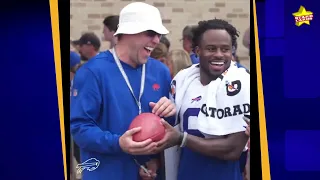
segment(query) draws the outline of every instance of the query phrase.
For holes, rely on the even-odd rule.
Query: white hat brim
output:
[[[154,31],[159,34],[164,35],[168,34],[170,32],[161,24],[156,24],[158,25],[151,24],[146,27],[146,25],[144,24],[136,23],[138,22],[131,23],[127,22],[129,23],[121,24],[118,28],[114,35],[115,36],[119,34],[137,34],[146,31],[150,30]]]

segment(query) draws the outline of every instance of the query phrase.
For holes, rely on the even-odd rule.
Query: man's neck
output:
[[[210,72],[205,72],[205,71],[201,69],[201,65],[200,67],[200,81],[204,86],[209,84],[212,81],[216,80],[221,74],[220,75],[216,75],[216,76],[209,73]],[[231,64],[229,63],[224,71],[224,72],[229,68]]]
[[[207,73],[201,70],[200,71],[200,80],[201,84],[205,86],[207,85],[212,81],[217,79],[218,77],[218,76],[216,77],[211,75],[211,76]]]
[[[116,38],[113,38],[110,42],[110,49],[114,47],[116,44]]]
[[[135,68],[138,65],[135,62],[130,59],[129,54],[130,50],[128,46],[124,44],[118,44],[114,47],[117,57],[118,55],[119,60],[120,60],[125,63]]]
[[[94,57],[98,54],[100,53],[98,52],[93,52],[88,59],[88,60]]]

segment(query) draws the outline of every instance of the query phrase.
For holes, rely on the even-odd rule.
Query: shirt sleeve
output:
[[[73,81],[73,86],[71,91],[70,120],[70,128],[72,136],[74,140],[80,148],[90,151],[102,153],[108,153],[112,154],[122,152],[119,143],[119,135],[110,133],[109,131],[104,131],[98,127],[97,122],[101,114],[102,102],[102,95],[99,87],[99,83],[97,78],[92,71],[88,69],[83,67],[77,71],[76,75]]]

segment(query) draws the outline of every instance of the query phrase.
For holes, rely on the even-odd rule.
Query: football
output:
[[[165,133],[165,129],[161,122],[161,118],[158,116],[152,113],[141,113],[141,114],[135,117],[131,123],[129,127],[129,129],[135,128],[137,127],[141,127],[141,130],[133,135],[133,141],[140,142],[145,140],[150,139],[154,142],[156,142],[160,140],[164,137]]]

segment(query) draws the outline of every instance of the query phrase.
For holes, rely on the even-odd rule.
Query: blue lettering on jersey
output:
[[[186,131],[190,134],[200,137],[204,137],[202,133],[199,131],[191,127],[188,127],[189,122],[189,118],[192,117],[198,117],[199,111],[200,113],[200,108],[189,108],[184,112],[183,117],[183,127],[184,131]]]

